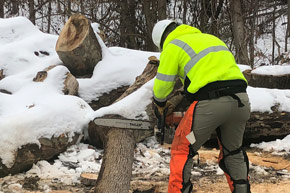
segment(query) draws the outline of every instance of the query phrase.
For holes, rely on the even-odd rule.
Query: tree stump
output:
[[[92,76],[95,65],[102,59],[102,51],[100,45],[88,19],[84,16],[79,14],[74,14],[76,15],[72,15],[66,23],[60,34],[56,44],[56,51],[59,57],[62,61],[64,65],[68,68],[73,75],[77,77],[82,76]]]
[[[245,70],[243,73],[248,82],[248,85],[254,87],[270,88],[283,89],[290,89],[290,74],[280,75],[279,76],[259,74],[252,73],[252,70]]]
[[[134,158],[134,152],[136,141],[138,141],[146,138],[146,137],[154,135],[153,129],[148,131],[134,130],[125,129],[113,128],[102,126],[96,126],[92,120],[89,125],[89,129],[92,132],[97,133],[100,137],[104,146],[104,153],[103,160],[96,187],[96,193],[111,193],[111,192],[128,193],[129,192],[131,176],[132,176],[132,166]],[[116,102],[122,99],[138,89],[139,88],[154,77],[156,76],[158,66],[156,61],[151,58],[151,59],[144,70],[141,76],[138,76],[134,84],[128,88],[122,96],[116,100]],[[153,113],[150,103],[147,107],[146,111],[151,118]],[[124,118],[118,115],[105,115],[104,118]]]
[[[83,173],[80,175],[80,179],[81,183],[87,186],[95,186],[96,184],[96,180],[97,182],[98,175],[93,173]]]

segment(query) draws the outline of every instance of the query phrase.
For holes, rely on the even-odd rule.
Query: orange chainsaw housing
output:
[[[166,121],[166,125],[170,126],[170,127],[174,126],[178,126],[178,125],[184,116],[185,113],[183,112],[174,112],[172,113],[168,115],[167,114]]]

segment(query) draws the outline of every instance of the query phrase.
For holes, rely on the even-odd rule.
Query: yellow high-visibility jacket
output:
[[[189,85],[186,85],[187,92],[194,94],[201,88],[212,82],[230,80],[243,80],[247,82],[245,78],[236,63],[234,57],[224,42],[212,35],[203,33],[196,28],[186,25],[180,25],[168,35],[163,45],[163,50],[160,57],[160,64],[158,68],[157,75],[155,80],[153,89],[155,102],[156,101],[161,103],[166,101],[168,96],[173,90],[176,78],[179,77],[183,83],[186,78],[189,79]]]

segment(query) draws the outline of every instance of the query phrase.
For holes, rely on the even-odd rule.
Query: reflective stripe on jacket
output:
[[[153,89],[154,93],[154,99],[158,102],[165,102],[168,96],[173,90],[176,78],[179,77],[183,83],[187,78],[190,85],[186,85],[188,93],[196,93],[201,88],[208,84],[216,81],[237,80],[246,80],[236,63],[234,57],[225,44],[225,43],[213,35],[202,33],[196,28],[186,25],[180,25],[168,35],[164,43],[162,52],[160,58],[160,63],[154,85]]]

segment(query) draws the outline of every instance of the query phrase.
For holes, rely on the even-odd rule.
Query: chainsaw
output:
[[[184,113],[182,112],[173,112],[159,120],[158,119],[157,127],[153,128],[155,124],[149,121],[143,120],[126,119],[108,118],[96,118],[94,119],[94,123],[99,126],[113,127],[122,129],[141,130],[154,130],[154,134],[158,141],[163,145],[164,141],[165,141],[170,144],[174,136],[175,130],[183,117]]]

